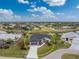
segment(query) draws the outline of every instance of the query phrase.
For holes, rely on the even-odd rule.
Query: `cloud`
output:
[[[47,3],[51,6],[63,6],[66,2],[66,0],[42,0]]]
[[[0,18],[3,19],[8,19],[8,20],[13,18],[13,12],[9,9],[10,10],[4,9],[0,9]]]
[[[48,9],[45,7],[36,7],[38,8],[28,9],[28,11],[33,12],[37,12],[41,13],[41,17],[42,17],[45,18],[43,17],[48,18],[54,18],[55,16],[53,12],[49,9]]]
[[[75,7],[79,9],[79,5],[78,5]]]
[[[37,6],[35,5],[31,5],[31,8],[35,8]]]
[[[55,13],[58,15],[64,15],[64,13]]]
[[[18,2],[25,4],[29,4],[29,1],[25,0],[27,1],[23,0],[18,0]]]
[[[14,14],[12,10],[8,9],[0,9],[0,21],[17,21],[15,20],[20,19],[20,16]]]

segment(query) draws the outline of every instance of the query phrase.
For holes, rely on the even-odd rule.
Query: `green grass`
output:
[[[58,41],[58,43],[56,44],[51,45],[53,46],[47,46],[46,44],[38,49],[38,55],[39,57],[43,57],[54,51],[58,49],[67,48],[71,47],[70,46],[70,44],[68,43],[63,43],[62,41]]]
[[[21,58],[27,55],[28,50],[22,50],[18,48],[20,47],[16,46],[12,46],[8,49],[0,49],[0,56],[4,56],[11,57],[21,57]]]
[[[71,54],[64,54],[62,57],[62,59],[79,59],[79,55]]]
[[[42,47],[38,49],[38,56],[41,57],[45,56],[52,52],[54,49],[55,51],[54,45],[50,46],[45,45],[43,46]]]

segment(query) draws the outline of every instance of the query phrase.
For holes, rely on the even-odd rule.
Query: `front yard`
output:
[[[50,46],[45,45],[39,48],[38,51],[38,55],[39,57],[43,57],[54,51],[58,49],[63,49],[61,48],[65,49],[71,46],[69,45],[71,44],[64,44],[66,43],[62,44],[62,42],[61,42],[57,44],[52,44],[54,45]]]

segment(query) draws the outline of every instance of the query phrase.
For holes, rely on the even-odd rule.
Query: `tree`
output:
[[[24,34],[24,36],[17,42],[21,49],[28,49],[29,42],[28,37],[29,36]]]

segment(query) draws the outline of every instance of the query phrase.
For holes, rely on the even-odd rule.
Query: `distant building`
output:
[[[72,27],[70,26],[63,26],[60,28],[65,29],[72,29]]]
[[[1,23],[0,25],[0,30],[4,29],[3,28],[3,25]]]
[[[76,31],[77,34],[79,34],[79,31]]]
[[[8,32],[2,31],[0,31],[0,35],[2,33],[6,33]]]

